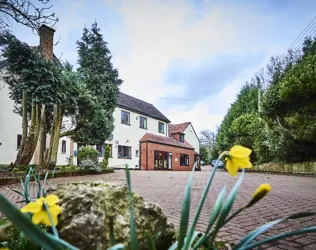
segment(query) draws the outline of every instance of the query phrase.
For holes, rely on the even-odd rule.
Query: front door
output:
[[[168,170],[169,163],[168,156],[169,156],[168,152],[160,151],[155,151],[154,154],[154,169],[157,170]]]
[[[199,155],[194,155],[194,163],[196,163],[196,168],[194,169],[199,171],[200,169],[200,162],[199,157],[200,159]]]

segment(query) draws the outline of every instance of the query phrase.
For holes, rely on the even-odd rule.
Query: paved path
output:
[[[220,231],[219,238],[226,241],[235,242],[252,230],[263,223],[301,211],[316,211],[316,177],[301,177],[250,173],[245,176],[244,181],[240,189],[234,208],[237,208],[247,203],[255,189],[262,183],[270,183],[272,190],[270,194],[262,201],[241,214],[230,222]],[[180,219],[181,204],[183,197],[184,189],[189,173],[185,172],[153,171],[132,171],[132,188],[145,198],[152,202],[159,204],[163,209],[165,213],[177,227]],[[219,171],[216,175],[198,224],[198,230],[205,229],[210,213],[213,204],[222,187],[226,184],[229,190],[238,178],[231,177],[227,172]],[[316,249],[316,233],[306,235],[293,237],[286,240],[281,240],[271,245],[266,246],[267,249]],[[202,172],[196,172],[191,195],[192,200],[191,215],[192,219],[198,203],[209,176],[208,167],[204,168]],[[117,171],[113,174],[83,176],[77,177],[57,178],[52,181],[56,183],[85,180],[102,180],[117,183],[125,183],[125,175],[124,171]],[[274,234],[278,232],[297,229],[301,226],[309,226],[316,225],[316,216],[280,224],[270,234]],[[20,197],[14,193],[7,190],[4,186],[0,186],[0,191],[13,202],[19,201]],[[18,184],[6,186],[12,188],[19,188]]]

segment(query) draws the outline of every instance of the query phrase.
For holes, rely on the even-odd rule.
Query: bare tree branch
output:
[[[52,4],[45,8],[45,5],[49,3],[49,0],[38,0],[39,6],[34,5],[31,0],[0,0],[0,29],[5,29],[9,28],[10,24],[10,18],[16,22],[24,25],[31,28],[33,31],[37,32],[38,28],[43,24],[49,25],[53,26],[58,20],[54,12],[46,14],[52,7]]]

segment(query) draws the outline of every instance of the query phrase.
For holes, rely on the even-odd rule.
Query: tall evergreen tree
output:
[[[122,81],[119,77],[118,70],[114,68],[111,60],[112,56],[110,51],[107,47],[107,43],[103,39],[100,28],[99,29],[96,22],[92,24],[91,29],[84,28],[81,40],[77,41],[78,57],[79,55],[78,63],[79,65],[78,72],[93,96],[95,96],[95,111],[90,113],[90,122],[85,124],[76,135],[72,138],[77,141],[91,144],[102,143],[107,139],[114,128],[114,124],[113,113],[116,106],[119,89]]]

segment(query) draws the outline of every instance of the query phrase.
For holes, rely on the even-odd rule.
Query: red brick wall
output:
[[[141,153],[140,157],[141,159],[140,168],[143,170],[150,170],[154,170],[154,152],[155,150],[160,151],[171,152],[172,154],[172,170],[177,171],[187,171],[192,170],[194,163],[194,150],[171,146],[152,143],[150,142],[142,142],[141,145]],[[189,166],[180,166],[180,154],[185,154],[189,155]],[[148,147],[148,162],[147,160],[147,145]],[[147,168],[147,161],[148,163],[148,169]]]
[[[53,60],[53,39],[55,30],[45,25],[43,25],[39,28],[40,44],[42,51],[46,58]]]
[[[179,134],[174,134],[172,135],[175,140],[179,141]]]

